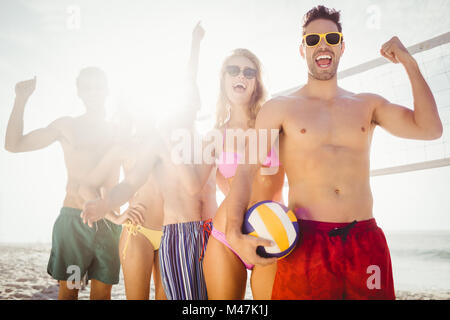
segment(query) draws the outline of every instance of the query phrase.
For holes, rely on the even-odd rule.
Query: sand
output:
[[[52,300],[57,298],[58,290],[58,283],[48,275],[46,271],[50,250],[50,245],[46,244],[20,245],[10,245],[2,244],[0,247],[0,299],[13,300]],[[397,298],[404,300],[420,300],[441,299],[450,300],[450,291],[440,291],[424,290],[420,292],[405,291],[400,289],[396,291]],[[114,286],[112,290],[112,299],[117,300],[121,300],[125,299],[125,293],[122,273],[119,284]],[[80,291],[79,298],[83,300],[89,299],[89,284],[85,289]],[[251,293],[248,286],[246,294],[246,299],[252,299]],[[154,299],[154,291],[152,290],[150,299]]]

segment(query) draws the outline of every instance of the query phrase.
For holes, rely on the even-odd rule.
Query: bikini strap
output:
[[[131,235],[136,236],[139,229],[139,227],[138,225],[134,225],[129,219],[124,225],[127,230],[127,237],[122,254],[123,252],[123,259],[125,260],[126,255],[126,251],[129,243],[130,237]]]

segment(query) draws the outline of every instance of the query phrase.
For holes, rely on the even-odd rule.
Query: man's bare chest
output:
[[[357,102],[351,103],[346,102],[330,104],[312,103],[305,106],[290,109],[289,114],[283,124],[283,131],[287,138],[299,146],[307,148],[326,145],[330,145],[359,148],[360,147],[367,147],[370,143],[375,125],[372,121],[372,113],[369,107]]]
[[[79,152],[100,152],[111,147],[116,139],[114,129],[109,125],[102,124],[96,125],[92,125],[85,123],[74,123],[71,127],[64,131],[62,142],[68,147],[74,151]]]
[[[77,126],[73,126],[65,130],[61,139],[61,145],[62,145],[66,161],[71,167],[75,167],[83,170],[91,170],[114,145],[114,134],[110,128],[101,126],[94,128],[84,125],[79,125]]]

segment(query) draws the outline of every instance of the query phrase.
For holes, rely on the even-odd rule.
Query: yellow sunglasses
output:
[[[306,34],[303,36],[303,40],[307,47],[316,47],[321,42],[322,38],[324,38],[326,43],[331,46],[335,46],[341,43],[343,36],[344,35],[340,32],[330,32],[326,33],[312,33]]]

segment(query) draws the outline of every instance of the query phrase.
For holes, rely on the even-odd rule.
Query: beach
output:
[[[450,300],[450,231],[437,232],[395,233],[386,235],[390,247],[392,260],[397,299],[404,300],[429,300],[439,299]],[[52,300],[57,298],[58,288],[57,282],[48,275],[46,269],[51,247],[50,244],[0,244],[0,299],[13,300]],[[125,300],[125,293],[122,273],[119,284],[114,286],[112,290],[112,300]],[[79,299],[84,300],[89,299],[89,284],[85,289],[80,291]],[[252,299],[251,291],[248,285],[245,299]],[[152,287],[150,299],[154,299],[154,291]]]

